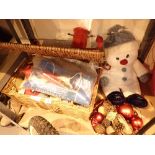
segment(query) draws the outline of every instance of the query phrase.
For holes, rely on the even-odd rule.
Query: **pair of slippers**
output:
[[[121,105],[125,103],[128,103],[136,107],[141,108],[147,107],[148,103],[146,99],[142,96],[138,94],[134,94],[130,95],[127,97],[124,96],[122,92],[116,91],[112,92],[107,96],[107,98],[113,105]]]

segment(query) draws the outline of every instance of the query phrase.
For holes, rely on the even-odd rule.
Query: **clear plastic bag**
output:
[[[28,79],[24,84],[24,87],[27,88],[46,94],[59,97],[66,100],[75,102],[76,103],[87,106],[90,104],[94,86],[97,76],[95,68],[93,64],[85,63],[80,61],[55,58],[40,57],[36,56],[33,60],[33,66],[32,71]]]

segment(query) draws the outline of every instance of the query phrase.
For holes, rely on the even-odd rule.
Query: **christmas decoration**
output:
[[[110,121],[112,121],[116,118],[117,112],[111,112],[113,111],[109,112],[106,116],[106,120],[107,119]]]
[[[105,118],[102,122],[102,125],[106,127],[107,128],[109,126],[111,126],[111,121],[109,121],[109,120]]]
[[[105,106],[101,106],[98,108],[98,112],[104,115],[108,114],[107,113],[104,107]]]
[[[118,134],[122,134],[122,130],[124,129],[124,125],[121,123],[120,122],[117,116],[112,122],[113,127],[116,133]]]
[[[93,126],[94,127],[98,124],[97,119],[96,121],[93,117],[91,120],[92,127]]]
[[[110,135],[115,134],[115,131],[113,127],[111,126],[110,126],[106,128],[106,134]]]
[[[117,109],[118,113],[123,115],[126,119],[130,119],[134,116],[134,112],[133,107],[129,104],[125,103],[125,104],[118,106]]]
[[[129,103],[125,103],[121,105],[112,105],[108,100],[104,100],[104,102],[100,100],[101,101],[96,102],[95,106],[90,118],[92,126],[93,127],[95,132],[99,134],[118,135],[131,135],[136,133],[143,125],[142,120],[139,116],[140,114],[138,110],[139,109],[136,109],[131,105]]]
[[[113,111],[114,113],[116,110],[115,106],[114,106],[107,100],[106,100],[103,105],[105,109],[106,114],[109,112]]]
[[[148,81],[149,79],[149,72],[139,60],[137,59],[139,46],[138,43],[132,33],[126,30],[125,26],[116,25],[109,29],[107,37],[104,41],[105,51],[105,57],[107,62],[111,67],[109,70],[103,69],[102,74],[100,81],[103,91],[108,98],[111,102],[112,104],[117,105],[122,104],[123,102],[120,92],[119,94],[120,88],[125,97],[126,97],[135,93],[140,95],[142,93],[141,92],[139,84],[137,77],[138,77],[140,81],[144,83]],[[139,98],[138,96],[135,98]]]
[[[103,121],[104,117],[101,113],[97,112],[93,114],[95,115],[92,116],[92,119],[96,121],[97,123],[101,123]]]
[[[140,117],[136,116],[132,118],[131,121],[132,126],[134,130],[138,130],[142,128],[143,124],[143,121]]]
[[[100,124],[96,124],[98,125],[94,126],[94,131],[99,134],[105,134],[106,132],[106,130],[104,126]]]
[[[117,114],[117,115],[116,119],[112,122],[113,126],[113,127],[117,129],[117,128],[118,126],[118,130],[116,132],[116,133],[125,135],[129,135],[133,134],[133,130],[132,127],[127,121],[121,114]],[[122,128],[119,127],[123,126],[122,127]],[[120,124],[122,125],[119,125]]]
[[[89,119],[92,119],[94,114],[98,112],[102,114],[102,112],[99,112],[98,109],[103,105],[104,101],[103,99],[96,101],[94,105],[93,111],[90,116]],[[104,115],[104,114],[103,113],[103,115]]]
[[[124,125],[121,123],[119,123],[114,126],[114,130],[117,132],[115,133],[122,134],[122,130],[124,129]]]

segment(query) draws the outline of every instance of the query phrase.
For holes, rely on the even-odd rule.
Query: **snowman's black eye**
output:
[[[119,57],[116,57],[116,60],[119,60]]]
[[[129,54],[128,55],[127,53],[126,58],[129,58]]]

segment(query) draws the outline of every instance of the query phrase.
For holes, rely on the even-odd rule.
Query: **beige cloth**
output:
[[[28,128],[29,123],[30,119],[34,116],[41,116],[48,120],[56,129],[60,134],[76,134],[81,135],[79,134],[86,135],[92,135],[96,133],[94,131],[89,120],[87,121],[85,121],[82,119],[81,118],[77,119],[70,116],[68,116],[64,114],[60,114],[54,113],[48,110],[46,110],[39,108],[36,107],[32,108],[32,107],[28,109],[23,117],[19,123],[19,125],[25,128]]]

